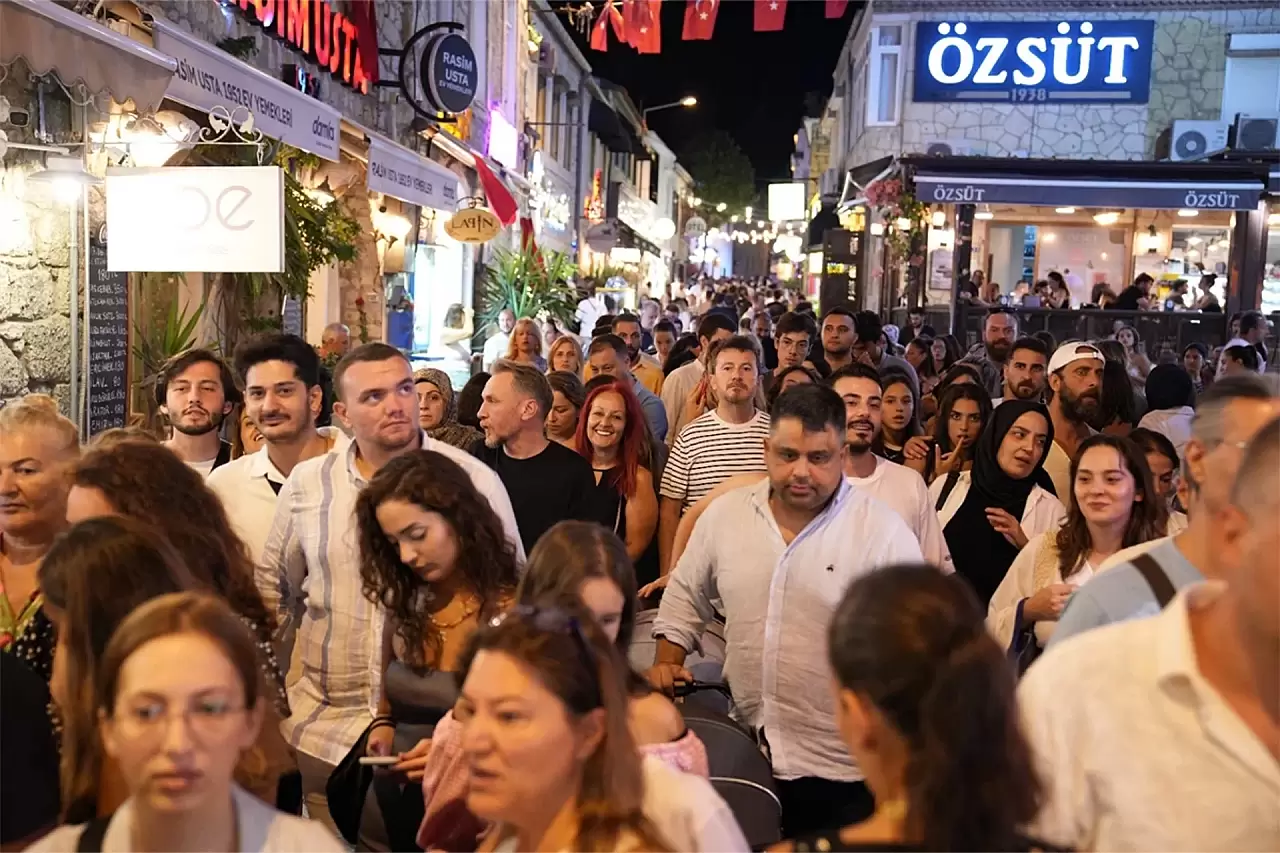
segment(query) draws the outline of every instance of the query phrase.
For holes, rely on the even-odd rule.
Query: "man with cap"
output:
[[[1046,396],[1053,427],[1054,439],[1044,463],[1044,470],[1049,474],[1058,497],[1066,505],[1071,491],[1071,463],[1080,444],[1096,431],[1089,426],[1089,421],[1096,415],[1101,404],[1102,379],[1105,360],[1100,350],[1085,341],[1067,342],[1056,350],[1048,364],[1048,385]]]

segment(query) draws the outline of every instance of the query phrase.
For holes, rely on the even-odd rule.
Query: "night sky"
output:
[[[579,34],[563,13],[558,16],[572,34],[598,76],[624,86],[639,106],[664,104],[691,94],[699,99],[697,107],[665,110],[650,114],[649,125],[679,156],[682,146],[705,130],[716,128],[728,132],[749,156],[755,169],[757,185],[790,178],[789,158],[793,150],[793,137],[804,114],[806,93],[812,92],[824,99],[830,94],[834,68],[859,2],[854,0],[840,20],[825,20],[822,0],[789,0],[783,32],[753,33],[753,3],[748,0],[722,0],[712,40],[683,42],[681,35],[686,4],[683,0],[666,0],[662,4],[662,54],[639,56],[633,48],[618,43],[611,33],[607,53],[590,50],[587,35]],[[604,6],[596,0],[596,14]]]

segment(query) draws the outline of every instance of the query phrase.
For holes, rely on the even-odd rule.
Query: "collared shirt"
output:
[[[715,617],[712,600],[721,599],[726,620],[726,680],[732,687],[736,716],[753,731],[762,731],[771,753],[774,775],[785,780],[809,776],[846,781],[862,779],[837,731],[825,653],[827,624],[850,582],[880,566],[921,560],[921,551],[913,535],[898,514],[843,479],[828,506],[787,545],[769,506],[770,481],[730,491],[713,501],[698,522],[665,591],[652,632],[688,650],[694,649],[705,625]]]
[[[671,372],[665,379],[661,398],[666,410],[668,422],[667,443],[672,445],[687,422],[684,418],[686,404],[691,393],[705,374],[705,368],[700,359],[695,359]]]
[[[667,411],[660,397],[638,381],[632,386],[647,422],[657,441],[662,442],[666,440],[669,423]]]
[[[270,459],[266,445],[256,452],[239,458],[215,470],[205,483],[221,500],[234,530],[248,547],[255,565],[260,563],[274,517],[278,494],[287,478],[281,473]],[[332,451],[342,451],[350,441],[341,431],[333,427],[321,427],[316,431],[322,436],[333,441]]]
[[[929,490],[920,474],[910,468],[876,456],[876,468],[871,476],[864,478],[847,477],[848,481],[896,511],[916,537],[925,559],[949,574],[954,572],[954,565]]]
[[[300,676],[288,689],[292,716],[281,725],[283,734],[297,750],[335,765],[343,758],[372,719],[380,686],[383,611],[363,597],[359,564],[359,536],[354,513],[358,493],[368,484],[356,466],[357,443],[352,442],[341,452],[335,451],[299,464],[283,486],[257,575],[257,586],[280,627],[281,660],[286,660],[296,633]],[[450,457],[466,471],[478,491],[488,500],[523,563],[524,553],[510,500],[497,474],[466,452],[423,435],[421,448]]]
[[[639,357],[637,364],[629,367],[631,373],[635,379],[637,386],[643,386],[656,395],[661,395],[663,386],[664,376],[661,367],[655,358],[646,353],[642,352]],[[590,381],[595,375],[595,370],[589,362],[583,368],[583,382]]]
[[[1189,610],[1211,605],[1224,587],[1208,582],[1183,590],[1159,616],[1104,627],[1052,648],[1025,674],[1017,692],[1024,725],[1047,786],[1047,801],[1029,833],[1054,845],[1080,850],[1280,850],[1280,763],[1199,670],[1188,617]]]
[[[1157,614],[1161,609],[1153,590],[1130,560],[1141,553],[1147,553],[1163,571],[1175,591],[1204,581],[1203,573],[1182,554],[1173,538],[1166,538],[1119,552],[1102,564],[1097,575],[1072,596],[1049,643],[1054,647],[1069,638],[1102,626]],[[1111,562],[1122,557],[1120,562]]]

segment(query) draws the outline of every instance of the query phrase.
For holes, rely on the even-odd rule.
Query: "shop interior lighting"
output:
[[[1076,211],[1076,207],[1067,206],[1054,208],[1057,214],[1068,215],[1074,214]]]
[[[1280,212],[1274,212],[1269,214],[1268,219],[1268,225],[1271,227],[1280,227]]]
[[[1093,219],[1098,225],[1107,226],[1115,224],[1120,219],[1120,213],[1113,211],[1105,211],[1094,215]]]
[[[944,211],[939,210],[932,213],[930,219],[931,226],[935,228],[941,228],[945,226],[946,222],[946,215]]]
[[[1046,232],[1043,236],[1043,241],[1047,243],[1051,243],[1056,241],[1056,237],[1057,235],[1053,232]]]
[[[1160,247],[1160,236],[1154,224],[1150,224],[1143,239],[1146,247],[1146,254],[1157,254]]]
[[[1181,209],[1176,212],[1179,217],[1189,218],[1197,216],[1199,211],[1192,209]]]
[[[1191,246],[1199,245],[1203,243],[1204,239],[1198,235],[1193,234],[1186,239],[1187,244]]]
[[[975,212],[974,217],[979,220],[990,220],[994,218],[994,214],[990,209],[989,205],[984,205],[983,209]]]
[[[27,181],[50,186],[58,199],[65,203],[72,203],[79,199],[83,189],[89,186],[100,184],[101,180],[87,171],[80,157],[51,154],[47,156],[45,170],[30,175]]]

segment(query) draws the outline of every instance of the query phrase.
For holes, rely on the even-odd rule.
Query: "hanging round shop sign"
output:
[[[683,235],[687,238],[699,238],[706,234],[708,229],[707,222],[702,217],[694,216],[686,221]]]
[[[478,207],[459,210],[444,226],[446,233],[455,240],[466,243],[485,243],[497,236],[501,232],[502,224],[498,217],[487,209]]]
[[[424,50],[420,66],[423,85],[430,101],[444,113],[453,114],[462,113],[472,105],[478,88],[478,70],[476,56],[467,39],[458,32],[446,32],[432,37]]]

